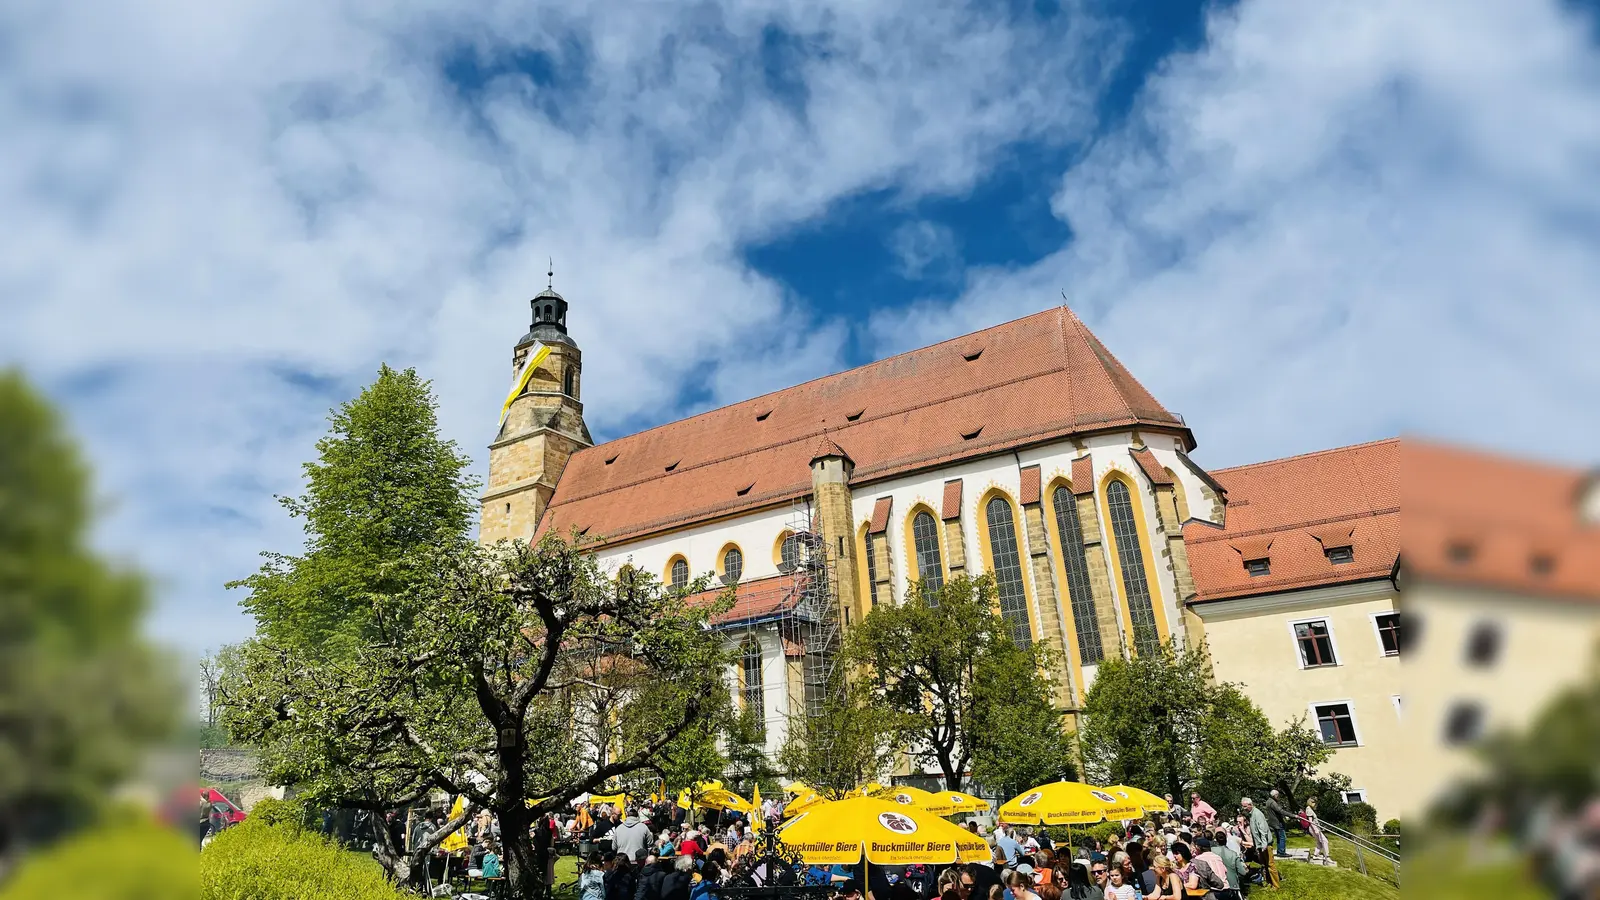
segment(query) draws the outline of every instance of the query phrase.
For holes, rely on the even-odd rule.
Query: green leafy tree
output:
[[[1202,749],[1209,735],[1214,740],[1224,727],[1210,715],[1218,705],[1237,711],[1237,691],[1213,684],[1209,656],[1204,647],[1185,649],[1169,641],[1158,652],[1125,660],[1112,658],[1102,663],[1085,698],[1081,738],[1084,762],[1090,779],[1103,784],[1120,783],[1159,787],[1179,797],[1197,782],[1203,767]]]
[[[1307,725],[1305,716],[1301,716],[1274,734],[1273,739],[1268,746],[1264,763],[1268,784],[1281,790],[1289,802],[1296,805],[1306,796],[1307,785],[1319,783],[1319,768],[1332,758],[1333,751],[1318,732]]]
[[[467,474],[471,460],[439,435],[435,400],[428,382],[411,369],[397,371],[383,365],[375,381],[331,413],[329,433],[316,444],[318,459],[303,466],[307,488],[301,496],[277,498],[291,516],[304,521],[305,547],[300,555],[264,552],[265,562],[257,573],[229,585],[250,591],[242,605],[256,617],[258,634],[281,646],[295,645],[330,653],[347,652],[372,635],[374,605],[380,597],[396,595],[427,576],[420,570],[430,550],[447,542],[464,540],[473,519],[477,482]]]
[[[767,797],[776,796],[781,791],[777,770],[766,751],[766,733],[760,710],[748,706],[730,718],[722,736],[727,758],[726,774],[732,785],[746,794],[758,784]]]
[[[1029,657],[1030,653],[1000,653],[980,661],[978,668],[978,702],[969,721],[974,734],[971,772],[972,780],[1005,796],[1016,796],[1037,785],[1060,780],[1076,780],[1074,735],[1064,728],[1063,715],[1049,699],[1052,686],[1042,665],[1028,666],[1026,660],[1011,660],[1014,655]]]
[[[269,778],[299,785],[312,803],[385,811],[402,807],[437,788],[466,798],[467,814],[480,807],[493,811],[501,827],[510,895],[530,899],[543,891],[544,859],[537,857],[528,832],[536,818],[582,794],[618,783],[640,770],[674,764],[674,751],[696,752],[698,723],[727,701],[721,674],[727,662],[721,639],[709,630],[709,619],[727,604],[689,605],[645,574],[612,580],[586,547],[552,536],[531,547],[516,541],[485,549],[454,540],[417,563],[425,578],[411,580],[400,593],[374,595],[365,639],[337,658],[264,637],[245,645],[245,664],[224,682],[225,719],[230,732],[261,747]],[[397,876],[420,860],[388,845],[379,856]],[[591,702],[594,691],[603,691],[612,703],[598,717]],[[460,816],[424,841],[424,852],[460,823]],[[610,745],[603,762],[584,751],[598,739]]]
[[[890,716],[874,703],[868,686],[862,680],[853,682],[845,678],[839,666],[816,714],[791,716],[785,743],[779,754],[779,766],[792,778],[809,784],[826,797],[839,798],[854,789],[878,778],[891,767],[897,753],[896,730]]]
[[[30,838],[49,838],[84,822],[112,788],[140,766],[150,745],[171,735],[179,719],[179,676],[168,660],[141,637],[141,627],[150,603],[148,584],[139,574],[109,561],[91,547],[92,507],[89,470],[53,408],[15,372],[0,372],[0,877],[15,863]]]
[[[1047,763],[1045,757],[1059,753],[1062,743],[1060,718],[1050,703],[1049,658],[1042,643],[1024,650],[1011,641],[1009,628],[995,612],[996,600],[992,577],[956,577],[934,592],[919,581],[911,583],[905,603],[875,607],[847,636],[846,659],[862,669],[870,699],[918,762],[938,768],[948,789],[961,790],[966,773],[976,765],[993,778],[1013,779],[1039,771],[1060,772],[1060,763]],[[1021,734],[1011,729],[1018,727],[1044,729]]]

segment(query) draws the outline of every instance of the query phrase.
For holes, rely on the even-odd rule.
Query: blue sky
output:
[[[271,496],[294,491],[329,407],[352,394],[387,360],[433,378],[445,431],[481,463],[517,339],[551,256],[585,357],[586,414],[598,437],[620,434],[1068,301],[1157,396],[1194,426],[1202,464],[1225,466],[1410,431],[1545,457],[1593,463],[1600,433],[1600,62],[1594,5],[1541,0],[1295,0],[953,3],[934,0],[440,3],[435,0],[239,0],[230,4],[23,1],[0,8],[0,243],[0,363],[18,363],[63,404],[96,463],[106,516],[100,540],[159,579],[158,633],[194,649],[244,637],[251,627],[222,583],[252,571],[262,550],[294,550],[300,537]]]

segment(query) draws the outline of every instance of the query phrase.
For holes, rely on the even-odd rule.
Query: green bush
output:
[[[1349,821],[1349,829],[1356,834],[1371,835],[1378,832],[1377,823],[1377,813],[1373,806],[1364,802],[1347,803],[1347,813]]]
[[[265,797],[257,802],[249,812],[249,821],[253,821],[266,825],[281,825],[300,828],[305,826],[306,810],[302,802],[295,800],[281,800],[270,797]]]
[[[1383,824],[1383,833],[1387,835],[1400,835],[1401,821],[1397,818],[1388,820]]]
[[[293,827],[266,824],[253,818],[220,834],[202,851],[200,859],[200,900],[396,900],[402,896],[390,885],[380,869],[356,855],[345,852],[337,844],[316,833]]]
[[[112,823],[103,823],[27,858],[15,875],[0,891],[0,900],[34,900],[38,898],[71,897],[75,900],[166,900],[195,897],[195,845],[188,837],[144,818],[132,817]]]

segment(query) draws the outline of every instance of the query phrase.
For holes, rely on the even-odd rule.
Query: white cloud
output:
[[[1247,0],[1211,17],[1202,49],[1173,59],[1145,87],[1127,123],[1103,138],[1064,178],[1053,208],[1074,230],[1076,241],[1032,267],[980,273],[959,303],[879,316],[874,329],[886,351],[1031,312],[1059,290],[1168,408],[1187,414],[1209,464],[1234,464],[1412,430],[1518,451],[1592,462],[1600,442],[1600,303],[1600,168],[1600,60],[1590,24],[1554,1],[1316,3]]]
[[[586,410],[597,432],[683,412],[682,403],[720,402],[838,367],[847,329],[816,316],[742,261],[740,248],[818,217],[849,194],[889,187],[905,197],[964,191],[1011,142],[1028,137],[1080,138],[1092,129],[1092,104],[1119,41],[1089,16],[1072,14],[1047,22],[913,2],[696,4],[268,2],[12,3],[0,8],[0,120],[8,123],[0,149],[0,306],[0,360],[20,362],[70,406],[115,508],[104,539],[154,569],[166,599],[158,629],[196,647],[247,631],[221,582],[250,572],[258,549],[292,550],[298,533],[269,496],[292,491],[328,407],[371,377],[380,361],[417,366],[436,381],[446,431],[481,458],[515,341],[551,255],[585,356]],[[480,87],[469,102],[440,73],[447,59],[490,67],[512,55],[549,52],[560,91],[511,71]],[[762,39],[783,32],[801,47],[783,91],[764,88]],[[282,373],[311,372],[333,387],[309,392]]]
[[[958,240],[953,230],[948,226],[926,220],[916,220],[900,226],[889,235],[888,246],[897,259],[901,273],[908,279],[917,280],[928,274],[935,274],[960,264]]]

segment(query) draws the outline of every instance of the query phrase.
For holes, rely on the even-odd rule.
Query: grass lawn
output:
[[[1281,878],[1281,887],[1275,891],[1270,888],[1254,887],[1250,895],[1257,900],[1364,900],[1398,900],[1401,892],[1394,885],[1341,868],[1310,865],[1288,860],[1279,860],[1278,865]]]
[[[1354,845],[1336,835],[1328,835],[1330,856],[1339,867],[1360,875],[1361,869]],[[1398,886],[1398,878],[1393,863],[1375,853],[1364,852],[1367,876]],[[1290,848],[1303,849],[1311,849],[1315,843],[1310,836],[1303,834],[1292,834],[1288,837],[1287,844]]]

